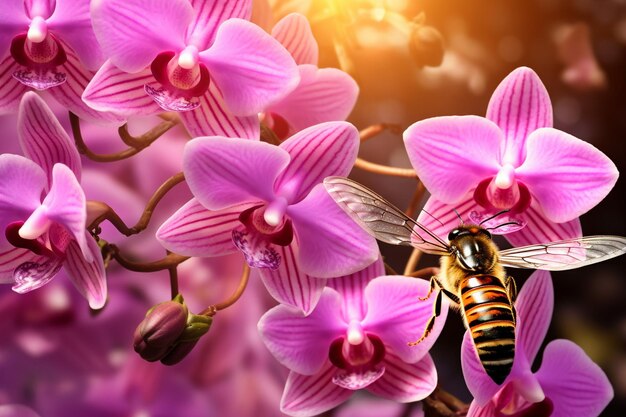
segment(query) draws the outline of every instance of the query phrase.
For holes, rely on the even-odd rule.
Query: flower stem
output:
[[[218,311],[223,310],[229,307],[237,302],[242,295],[247,286],[249,279],[250,272],[250,268],[247,263],[244,262],[242,275],[239,284],[237,288],[231,296],[226,300],[217,304],[208,307],[199,314],[202,315],[213,316]]]
[[[417,278],[429,279],[433,276],[435,276],[439,274],[440,270],[440,268],[436,267],[427,267],[404,275]]]
[[[438,386],[430,395],[423,400],[423,404],[425,416],[430,417],[453,417],[466,416],[469,406],[451,394],[445,391]]]
[[[181,255],[174,253],[168,253],[165,257],[155,261],[149,262],[136,262],[128,259],[121,255],[118,247],[113,244],[107,244],[103,250],[108,251],[108,252],[112,258],[116,260],[120,265],[126,269],[137,272],[152,272],[169,269],[189,259],[190,257]]]
[[[419,180],[415,191],[409,204],[409,205],[405,211],[406,215],[411,218],[415,218],[417,211],[419,205],[426,191],[425,185]]]
[[[401,130],[400,126],[395,124],[379,123],[380,124],[375,124],[367,127],[359,131],[360,139],[361,143],[366,141],[375,137],[381,133],[386,130],[396,134],[400,134]]]
[[[354,166],[363,170],[377,174],[401,177],[412,178],[418,177],[413,169],[409,169],[393,167],[388,166],[370,162],[365,160],[361,158],[357,158]]]
[[[177,270],[178,264],[174,264],[168,268],[169,272],[170,283],[171,293],[171,298],[173,299],[179,294],[178,275]],[[167,252],[168,256],[172,254],[172,252],[168,251]]]
[[[414,248],[408,260],[404,270],[403,275],[408,276],[415,270],[416,266],[420,259],[422,254],[422,251],[416,248]]]

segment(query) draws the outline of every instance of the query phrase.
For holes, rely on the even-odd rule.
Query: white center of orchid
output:
[[[363,342],[365,338],[365,334],[362,327],[360,322],[356,320],[351,320],[348,326],[347,333],[347,340],[349,344],[354,345],[359,345]]]
[[[505,190],[510,188],[515,182],[515,168],[510,164],[505,164],[500,170],[497,175],[495,179],[495,184],[497,188]]]
[[[532,403],[537,403],[543,401],[545,398],[545,394],[542,389],[542,388],[537,379],[532,373],[528,372],[527,374],[517,379],[513,380],[512,384],[514,388],[523,398]]]
[[[189,70],[194,68],[198,64],[199,60],[199,56],[198,47],[191,45],[189,45],[181,52],[178,58],[178,64],[181,68]]]
[[[282,197],[277,197],[275,200],[268,204],[263,214],[265,222],[269,225],[274,227],[280,225],[286,212],[288,204],[286,199]]]
[[[40,236],[48,230],[52,223],[52,222],[48,217],[46,213],[46,207],[42,205],[37,208],[25,222],[21,227],[18,232],[20,237],[30,240],[38,238]]]
[[[35,43],[41,43],[46,39],[48,32],[47,24],[45,20],[40,16],[36,16],[32,20],[27,33],[27,39]]]

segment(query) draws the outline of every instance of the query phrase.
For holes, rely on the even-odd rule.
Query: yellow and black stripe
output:
[[[513,364],[515,349],[515,323],[512,306],[508,295],[501,281],[496,277],[489,275],[473,275],[462,281],[460,286],[461,300],[465,317],[479,357],[486,372],[496,384],[502,384],[510,372]]]

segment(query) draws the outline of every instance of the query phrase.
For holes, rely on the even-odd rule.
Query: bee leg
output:
[[[462,304],[461,303],[460,299],[454,294],[449,291],[445,289],[440,287],[441,289],[449,299],[458,305]]]
[[[435,287],[435,286],[439,284],[435,276],[432,276],[430,279],[430,285],[429,289],[427,293],[424,297],[419,297],[417,298],[421,301],[424,301],[428,299],[431,295]],[[439,287],[441,288],[440,284]]]
[[[429,334],[432,330],[434,326],[436,317],[440,315],[441,311],[442,297],[442,290],[440,286],[437,294],[436,299],[433,305],[433,314],[429,320],[421,337],[416,341],[408,343],[408,346],[414,346],[422,342]]]

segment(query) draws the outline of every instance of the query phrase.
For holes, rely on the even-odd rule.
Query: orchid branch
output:
[[[138,137],[134,136],[129,133],[127,123],[119,127],[118,133],[123,142],[132,148],[142,149],[148,146],[161,136],[179,123],[179,119],[177,117],[163,116],[164,121],[160,123],[148,131]]]
[[[250,268],[246,262],[244,262],[242,275],[239,284],[237,288],[230,297],[226,300],[217,304],[208,307],[200,313],[200,315],[213,316],[218,311],[223,310],[227,308],[236,303],[243,294],[247,286],[249,279],[250,272]]]
[[[375,137],[384,131],[387,130],[395,134],[401,134],[402,130],[400,126],[395,124],[379,123],[367,127],[359,131],[360,139],[361,143],[366,141]]]
[[[424,412],[426,417],[454,417],[465,416],[469,408],[468,405],[438,386],[430,396],[426,397],[423,401]]]
[[[433,276],[435,276],[439,274],[440,270],[440,268],[436,267],[426,267],[410,273],[409,274],[405,274],[406,276],[418,278],[429,279]]]
[[[103,250],[110,256],[117,261],[120,265],[126,269],[137,272],[154,272],[169,269],[189,259],[190,257],[181,255],[174,253],[168,253],[165,257],[155,261],[147,262],[138,262],[132,261],[123,256],[117,246],[113,244],[107,244]]]
[[[398,168],[370,162],[361,158],[357,158],[354,165],[356,167],[372,173],[393,176],[411,178],[417,178],[417,175],[413,169]]]

